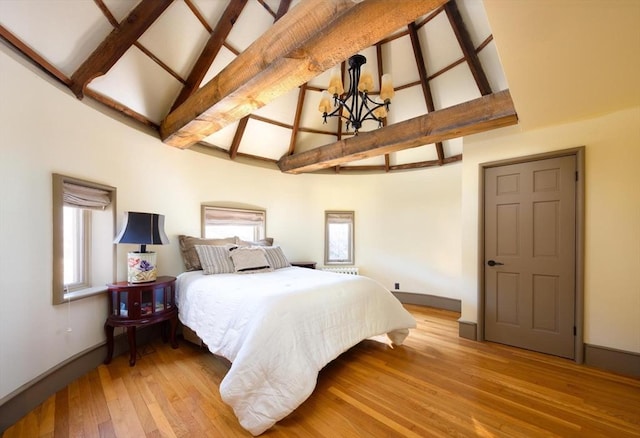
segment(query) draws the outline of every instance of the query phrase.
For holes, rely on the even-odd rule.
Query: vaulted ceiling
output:
[[[482,2],[475,0],[110,0],[79,1],[45,0],[0,1],[0,35],[4,43],[19,51],[81,99],[90,99],[148,127],[166,144],[237,160],[270,163],[284,172],[347,171],[389,171],[445,165],[462,159],[462,136],[518,123],[518,119]],[[396,91],[383,127],[367,121],[356,137],[335,117],[324,123],[318,108],[320,95],[329,82],[329,71],[337,64],[346,76],[346,60],[356,52],[364,55],[375,80],[373,95],[378,94],[381,74],[391,73]]]
[[[228,159],[267,166],[292,173],[324,170],[329,172],[384,171],[433,167],[461,161],[463,136],[517,122],[520,131],[587,118],[640,105],[640,0],[553,0],[553,8],[544,0],[105,0],[0,0],[0,42],[32,63],[80,99],[127,123],[132,121],[166,143]],[[364,54],[374,76],[374,96],[382,73],[392,73],[396,90],[384,128],[365,124],[357,138],[334,118],[324,125],[317,109],[321,92],[329,83],[329,70],[355,53]]]

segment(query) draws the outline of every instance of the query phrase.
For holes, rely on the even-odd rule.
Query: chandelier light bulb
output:
[[[358,91],[368,93],[373,90],[373,77],[368,67],[364,66],[362,70],[358,86]]]
[[[380,105],[381,105],[373,110],[373,115],[379,119],[386,118],[387,114],[387,110],[384,104],[383,104],[376,99],[376,103]]]
[[[330,95],[335,96],[339,96],[344,94],[344,89],[341,76],[341,72],[339,67],[334,67],[331,72],[330,80],[329,85],[327,90]]]
[[[330,112],[331,110],[331,97],[328,91],[323,91],[321,95],[320,103],[319,104],[319,108],[318,108],[321,113],[326,114]]]
[[[392,82],[391,74],[384,74],[381,79],[381,84],[380,99],[385,102],[390,100],[394,97],[395,93]]]

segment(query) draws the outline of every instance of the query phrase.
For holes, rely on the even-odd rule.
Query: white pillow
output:
[[[261,248],[253,247],[240,247],[231,251],[230,254],[236,273],[251,273],[271,271],[273,270],[267,260],[265,253]]]

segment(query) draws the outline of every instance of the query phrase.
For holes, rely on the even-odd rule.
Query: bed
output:
[[[253,435],[260,435],[299,406],[314,390],[319,371],[329,362],[364,339],[386,334],[391,344],[400,345],[416,322],[389,291],[377,282],[364,276],[348,275],[292,266],[283,261],[285,267],[249,274],[227,273],[208,275],[202,270],[183,272],[177,278],[177,298],[180,321],[198,335],[211,352],[231,361],[230,369],[220,384],[221,397],[234,411],[241,425]]]

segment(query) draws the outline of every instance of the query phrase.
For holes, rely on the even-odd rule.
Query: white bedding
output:
[[[364,339],[386,333],[393,343],[400,345],[408,334],[408,328],[415,327],[415,321],[390,292],[377,282],[366,277],[341,274],[296,267],[289,267],[266,273],[203,275],[202,271],[187,272],[179,275],[177,282],[179,317],[181,321],[195,331],[213,353],[227,358],[232,364],[220,387],[221,398],[232,407],[241,425],[254,435],[259,435],[297,408],[315,389],[318,371],[343,352]]]

